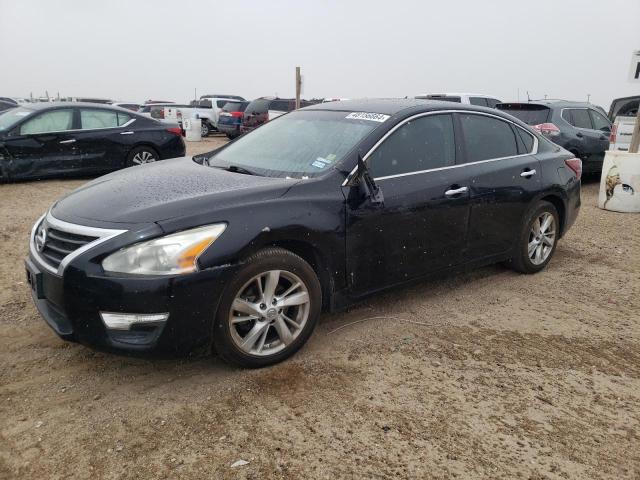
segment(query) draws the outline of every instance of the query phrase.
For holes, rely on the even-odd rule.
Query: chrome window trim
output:
[[[588,107],[565,107],[561,109],[561,119],[569,125],[574,128],[580,130],[586,130],[586,131],[602,133],[604,131],[598,129],[590,128],[578,127],[568,122],[563,116],[564,110],[583,110],[592,111],[599,114],[604,118],[608,120],[608,118],[600,112],[595,109]],[[592,121],[591,116],[589,121]],[[614,123],[608,122],[612,125]]]
[[[52,131],[35,133],[25,134],[19,134],[19,136],[40,135],[44,135],[64,133],[81,132],[94,131],[112,129],[124,128],[130,125],[136,121],[136,118],[131,118],[129,121],[122,125],[117,126],[113,127],[106,127],[87,129],[76,129],[57,131]]]
[[[37,260],[39,265],[55,275],[62,276],[67,265],[75,258],[92,248],[111,239],[120,234],[127,232],[127,230],[111,229],[92,227],[74,224],[57,219],[49,211],[37,220],[32,229],[30,237],[30,254]],[[97,239],[83,246],[64,257],[57,269],[47,263],[38,253],[35,247],[35,234],[42,221],[46,221],[48,225],[56,229],[69,233],[80,235],[98,237]]]
[[[431,115],[442,114],[461,113],[481,115],[495,118],[518,128],[534,138],[534,142],[530,152],[513,156],[494,158],[436,168],[381,177],[375,177],[374,180],[382,180],[443,170],[496,161],[538,154],[539,141],[538,137],[514,122],[497,115],[489,113],[470,110],[452,109],[450,110],[443,110],[419,113],[407,118],[392,128],[375,143],[363,158],[364,163],[385,140],[399,128],[406,123],[418,118]],[[357,164],[340,186],[344,187],[348,185],[352,179],[357,169]]]

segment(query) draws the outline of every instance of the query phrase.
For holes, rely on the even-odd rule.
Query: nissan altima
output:
[[[0,181],[6,181],[77,175],[96,175],[123,168],[164,159],[185,156],[185,146],[180,128],[166,125],[119,107],[90,103],[70,102],[27,104],[0,113]]]
[[[34,302],[47,323],[60,337],[102,349],[121,351],[216,351],[222,358],[245,367],[259,367],[281,361],[298,351],[311,336],[321,311],[341,309],[377,291],[431,275],[503,261],[526,275],[541,271],[550,262],[559,241],[575,221],[580,207],[581,161],[508,114],[482,107],[406,99],[332,102],[291,112],[212,152],[203,155],[160,162],[102,176],[60,199],[34,224],[26,270]]]

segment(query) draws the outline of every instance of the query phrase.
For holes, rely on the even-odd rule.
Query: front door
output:
[[[429,114],[406,121],[390,133],[365,161],[384,196],[384,205],[375,205],[361,196],[357,186],[346,187],[347,204],[346,213],[348,279],[355,294],[365,293],[456,265],[462,261],[469,213],[469,184],[465,169],[455,167],[457,151],[453,120],[451,114]]]
[[[81,164],[74,134],[74,117],[72,108],[49,110],[36,115],[18,126],[3,142],[8,156],[6,163],[6,171],[9,178],[18,179],[45,177],[79,169]]]

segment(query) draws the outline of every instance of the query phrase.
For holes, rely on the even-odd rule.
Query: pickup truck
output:
[[[220,112],[226,103],[231,102],[243,101],[242,97],[234,96],[203,96],[198,100],[193,100],[189,106],[180,106],[176,108],[170,105],[165,108],[164,113],[164,118],[170,119],[174,122],[181,124],[182,118],[197,118],[201,119],[201,135],[204,137],[208,136],[212,131],[217,130],[217,126]]]

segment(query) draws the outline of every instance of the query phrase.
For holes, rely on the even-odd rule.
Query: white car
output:
[[[426,94],[427,93],[415,96],[416,99],[436,100],[475,105],[493,108],[502,101],[491,95],[469,93],[448,93]]]

